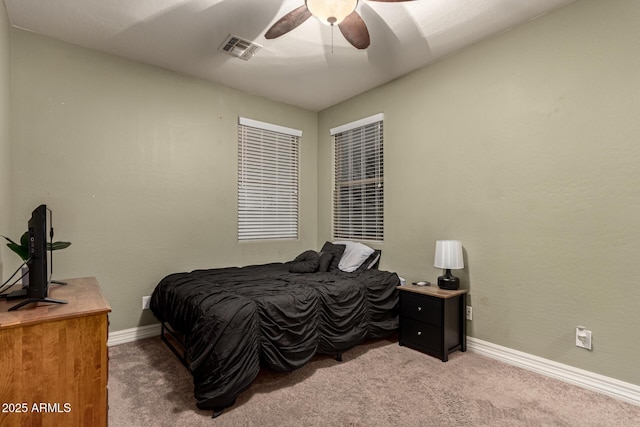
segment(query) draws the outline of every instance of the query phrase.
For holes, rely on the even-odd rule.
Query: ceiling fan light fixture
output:
[[[307,9],[323,23],[327,25],[338,25],[348,16],[354,11],[358,3],[358,0],[306,0],[305,2]]]

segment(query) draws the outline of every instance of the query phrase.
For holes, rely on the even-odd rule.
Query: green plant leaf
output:
[[[28,247],[25,243],[24,247],[23,245],[19,245],[11,239],[5,236],[1,236],[3,237],[8,241],[7,246],[8,247],[15,253],[24,261],[26,261],[29,257],[28,251]]]
[[[9,243],[11,243],[15,245],[17,245],[13,240],[8,237],[7,237],[3,235],[1,236],[6,239]]]
[[[14,244],[7,244],[7,246],[17,254],[24,261],[25,261],[29,258],[28,249]]]
[[[29,256],[28,231],[21,236],[20,240],[21,244],[18,244],[11,239],[5,236],[2,236],[8,241],[7,246],[14,252],[24,261],[28,260]],[[47,243],[47,250],[52,251],[57,250],[64,249],[70,246],[72,244],[69,242],[55,242],[53,243]]]
[[[52,251],[57,250],[64,249],[70,246],[72,244],[69,242],[55,242],[51,244],[48,244],[48,250]]]
[[[29,247],[28,242],[29,235],[27,230],[26,232],[24,232],[20,239],[20,243],[22,247],[27,248]]]

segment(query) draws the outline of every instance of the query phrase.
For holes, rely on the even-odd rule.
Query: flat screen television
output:
[[[41,302],[50,303],[65,304],[66,301],[48,298],[48,286],[50,281],[49,264],[47,258],[47,252],[48,246],[51,246],[53,237],[53,228],[51,224],[51,212],[44,204],[39,206],[32,212],[32,216],[28,222],[28,242],[29,258],[27,263],[29,271],[29,283],[26,293],[27,299],[9,309],[9,311],[16,310],[28,304]],[[48,235],[51,241],[47,239]]]

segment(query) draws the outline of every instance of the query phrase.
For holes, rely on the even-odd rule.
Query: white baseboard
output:
[[[640,386],[618,380],[588,371],[501,346],[471,337],[467,337],[467,349],[476,353],[547,376],[584,388],[594,391],[640,406]]]
[[[107,344],[109,346],[119,345],[151,337],[160,335],[161,327],[160,323],[146,326],[132,328],[113,332],[109,332],[109,336]]]

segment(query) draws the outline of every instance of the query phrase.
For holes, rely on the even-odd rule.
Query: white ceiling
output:
[[[398,3],[383,3],[360,0],[357,10],[368,26],[372,44],[365,50],[358,50],[345,41],[338,29],[324,25],[313,17],[294,30],[276,39],[268,40],[264,38],[265,31],[283,15],[304,4],[302,0],[4,0],[11,25],[23,29],[75,44],[213,81],[251,93],[314,111],[320,110],[399,77],[492,34],[506,30],[569,3],[575,0],[420,0]],[[233,57],[217,49],[230,33],[264,46],[248,61]]]

